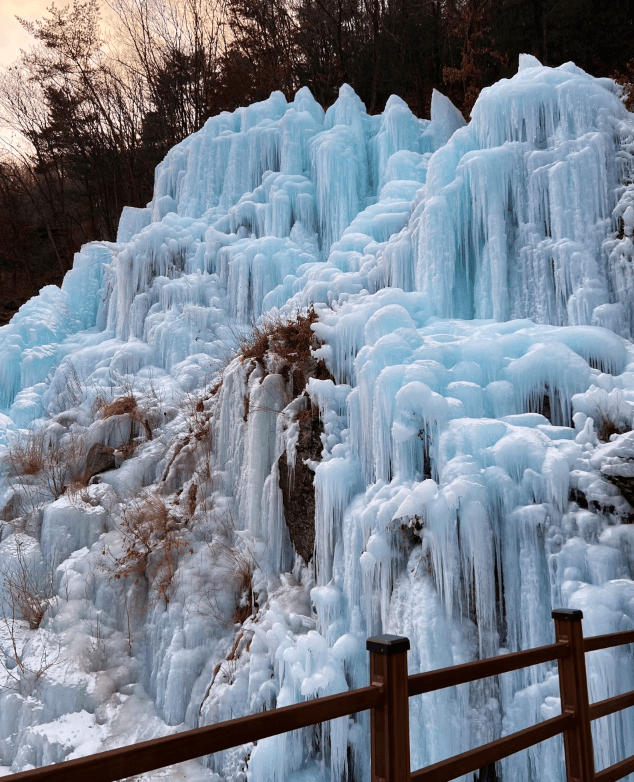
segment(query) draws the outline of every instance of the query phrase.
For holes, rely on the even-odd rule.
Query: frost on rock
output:
[[[116,242],[83,246],[61,288],[46,287],[0,330],[0,771],[13,772],[367,684],[366,636],[385,631],[409,636],[411,673],[550,643],[553,607],[581,608],[587,635],[634,628],[634,358],[633,337],[634,123],[609,80],[592,78],[570,63],[552,70],[526,54],[516,76],[483,90],[468,125],[444,95],[433,94],[431,120],[416,119],[402,100],[392,96],[381,115],[371,117],[348,85],[325,113],[306,89],[219,115],[170,151],[156,172],[154,199],[145,209],[124,208]],[[555,715],[559,709],[556,665],[545,665],[411,700],[412,769],[420,767]],[[367,713],[247,745],[143,778],[269,782],[369,778]],[[562,782],[563,747],[555,739],[499,763],[498,780]],[[634,688],[631,652],[627,647],[588,656],[589,696],[595,701]],[[594,723],[597,769],[634,752],[634,724],[625,712]]]

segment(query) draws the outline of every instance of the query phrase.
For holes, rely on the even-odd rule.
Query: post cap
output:
[[[383,634],[366,639],[366,649],[371,652],[383,654],[389,656],[410,650],[410,640],[406,637],[387,634]]]
[[[583,616],[583,612],[581,610],[573,609],[557,609],[552,611],[552,618],[556,619],[572,621],[578,621],[582,620]]]

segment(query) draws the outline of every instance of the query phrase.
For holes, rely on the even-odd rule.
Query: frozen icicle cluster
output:
[[[417,288],[427,290],[438,303],[438,315],[493,318],[497,320],[524,317],[555,325],[604,324],[602,305],[630,299],[602,243],[613,228],[613,214],[619,194],[617,183],[623,182],[631,168],[631,126],[612,84],[591,78],[571,64],[546,70],[530,59],[523,58],[518,76],[484,90],[473,110],[472,123],[454,136],[429,167],[423,209],[418,226]]]
[[[370,116],[348,85],[325,113],[304,88],[288,103],[283,95],[214,118],[172,150],[156,171],[154,198],[146,209],[123,209],[117,240],[84,246],[61,288],[44,288],[0,332],[0,772],[10,772],[367,684],[365,638],[380,631],[409,635],[413,673],[550,642],[552,607],[582,608],[587,635],[634,628],[634,367],[632,287],[634,283],[634,118],[623,108],[614,82],[592,78],[571,64],[551,69],[524,55],[517,75],[482,92],[468,124],[444,96],[433,93],[430,121],[416,118],[402,100],[392,96],[381,115]],[[433,693],[411,701],[413,769],[555,715],[559,708],[556,667],[546,665],[465,687]],[[167,779],[265,782],[368,779],[367,722],[363,715],[246,746],[160,773]],[[561,782],[563,749],[553,740],[507,760],[497,769],[504,782]],[[589,685],[594,700],[634,687],[631,651],[626,648],[589,656]],[[595,723],[598,768],[634,752],[634,730],[626,712]],[[33,599],[20,603],[20,584]]]

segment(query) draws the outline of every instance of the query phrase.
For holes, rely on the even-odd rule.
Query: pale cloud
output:
[[[17,15],[29,21],[36,20],[46,13],[46,8],[51,5],[51,0],[0,0],[0,66],[10,65],[18,56],[21,48],[28,49],[33,40],[14,17]],[[57,4],[63,6],[63,2]]]

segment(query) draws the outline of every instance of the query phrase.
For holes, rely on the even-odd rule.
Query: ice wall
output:
[[[209,119],[203,128],[170,151],[156,172],[154,198],[146,209],[124,209],[116,242],[84,246],[61,289],[46,288],[0,330],[0,439],[4,458],[0,489],[0,577],[5,605],[0,640],[0,767],[12,771],[366,684],[365,638],[380,631],[407,634],[412,673],[550,642],[552,607],[582,607],[587,635],[634,627],[633,538],[627,488],[633,456],[634,359],[631,292],[634,123],[610,80],[596,80],[569,63],[553,70],[524,55],[517,75],[482,92],[468,125],[444,95],[433,93],[431,120],[416,119],[401,98],[391,97],[382,115],[370,116],[348,85],[325,113],[304,88],[288,103],[283,95]],[[543,667],[411,700],[412,768],[428,764],[558,713],[556,668]],[[368,777],[367,724],[363,717],[271,739],[165,773],[170,778],[274,781]],[[285,458],[290,482],[299,457],[300,421],[310,406],[319,411],[321,453],[307,462],[315,477],[315,551],[309,563],[294,550],[285,515],[280,463]],[[316,311],[314,360],[325,367],[301,392],[278,354],[242,361],[252,325],[293,317],[311,307]],[[25,437],[50,452],[75,453],[94,444],[113,449],[114,466],[82,490],[55,491],[56,472],[47,460],[39,473],[18,475],[16,450]],[[497,774],[503,780],[562,780],[562,748],[551,742],[501,763]],[[623,649],[589,657],[590,696],[595,700],[634,687],[630,651]],[[597,722],[597,768],[634,752],[634,732],[626,714]],[[29,573],[47,609],[38,630],[9,620],[14,574]],[[143,569],[121,571],[143,511],[162,532],[147,543]],[[104,415],[110,402],[135,396],[135,411]]]

